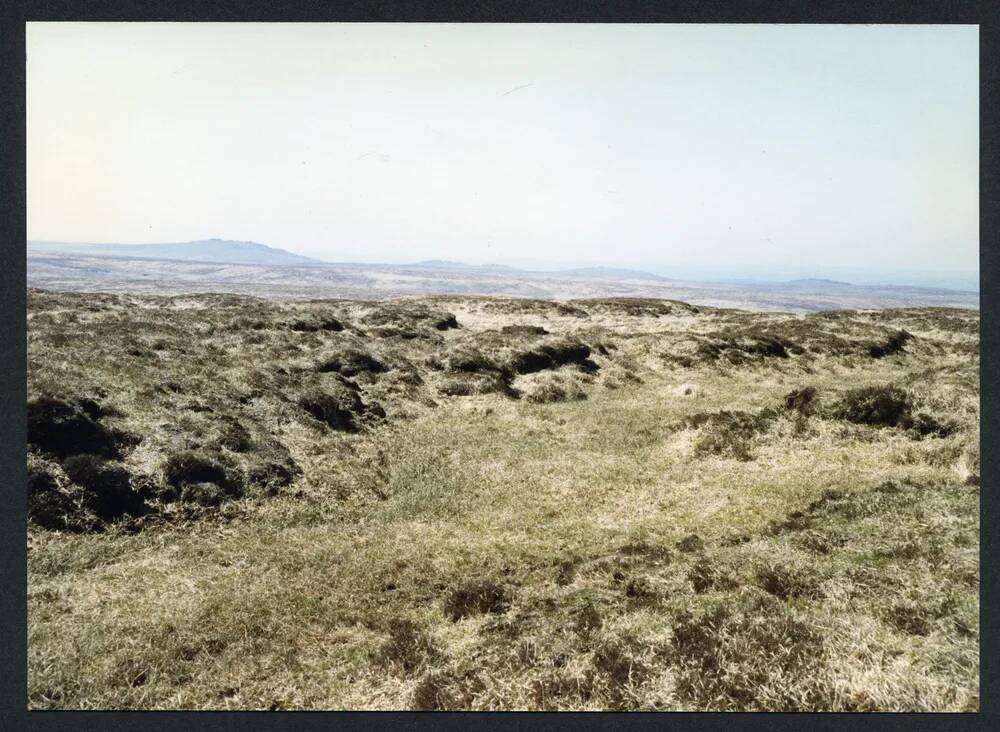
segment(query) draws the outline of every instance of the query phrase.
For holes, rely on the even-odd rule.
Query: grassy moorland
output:
[[[660,300],[537,301],[478,298],[284,303],[227,295],[156,297],[29,292],[29,703],[32,708],[363,709],[977,710],[979,627],[979,319],[976,311],[939,309],[824,313],[805,317],[701,308]]]

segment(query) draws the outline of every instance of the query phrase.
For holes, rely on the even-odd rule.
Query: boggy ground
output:
[[[56,293],[29,291],[29,703],[32,708],[875,710],[973,710],[978,708],[979,313],[944,309],[826,313],[804,317],[727,311],[656,300],[547,301],[449,298],[371,302],[323,301],[281,304],[229,295],[145,297]]]

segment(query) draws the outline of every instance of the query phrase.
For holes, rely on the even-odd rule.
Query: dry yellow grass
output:
[[[33,526],[29,532],[29,703],[33,708],[250,709],[637,709],[966,710],[978,708],[978,313],[931,310],[793,318],[634,301],[565,303],[449,298],[394,303],[274,304],[237,297],[122,298],[34,293],[31,297],[29,399],[96,397],[109,411],[102,424],[142,437],[119,456],[134,485],[144,485],[151,514],[71,531]],[[217,506],[197,507],[164,492],[164,463],[177,450],[209,450],[249,476],[264,452],[287,455],[301,473],[273,490],[251,488]],[[344,374],[316,373],[317,363],[355,349],[387,366],[347,376],[365,405],[378,402],[387,415],[356,411],[358,432],[344,432],[318,422],[295,401],[305,386],[339,395]],[[855,424],[836,415],[849,389],[890,384],[905,390],[912,413],[932,416],[941,430]],[[238,453],[217,445],[229,417],[244,426],[256,448]],[[873,359],[867,346],[903,328],[914,336],[901,353]],[[29,461],[70,491],[58,459],[35,445]],[[518,374],[542,343],[573,360]],[[785,407],[785,395],[810,385],[818,396],[802,413]],[[336,318],[343,329],[294,330],[289,323]],[[759,353],[775,335],[797,354]],[[548,335],[500,331],[507,325],[541,326]],[[567,350],[575,342],[588,345],[590,366]],[[461,327],[439,329],[440,313],[453,313]]]

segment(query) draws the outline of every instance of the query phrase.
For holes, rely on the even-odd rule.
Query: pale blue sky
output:
[[[978,30],[975,26],[433,25],[166,24],[28,23],[28,238],[102,242],[182,241],[212,237],[257,241],[328,260],[409,261],[430,258],[521,264],[599,264],[639,267],[681,275],[701,270],[753,276],[827,274],[849,269],[978,272]]]

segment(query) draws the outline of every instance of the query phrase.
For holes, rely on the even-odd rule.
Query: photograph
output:
[[[970,24],[195,22],[101,22],[26,22],[24,29],[26,256],[26,452],[27,710],[619,712],[980,712],[980,31]]]

